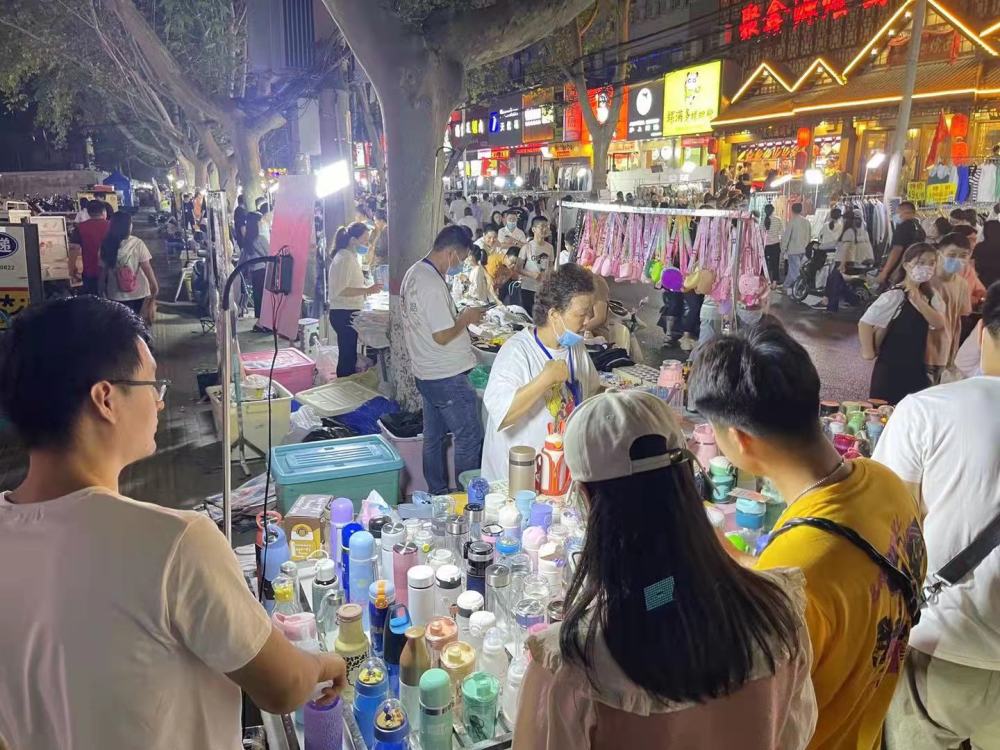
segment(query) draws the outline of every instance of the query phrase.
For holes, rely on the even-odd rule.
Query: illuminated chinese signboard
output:
[[[522,144],[522,99],[519,94],[502,98],[490,111],[487,121],[487,130],[488,140],[491,145],[504,146],[513,146]]]
[[[550,87],[535,90],[522,95],[523,121],[523,142],[528,143],[553,140],[555,133],[554,89]]]
[[[463,144],[467,147],[477,148],[488,145],[487,128],[490,112],[484,108],[467,108],[464,113],[464,123],[461,113],[453,113],[450,125],[450,133],[453,145],[458,144]]]
[[[700,65],[671,72],[665,75],[663,86],[663,114],[662,133],[663,137],[707,132],[711,130],[711,121],[718,115],[722,61],[714,61]]]
[[[823,19],[841,20],[849,14],[848,0],[764,0],[745,4],[741,7],[738,28],[739,39],[744,41],[763,36],[774,36],[789,28],[797,28],[803,24],[811,26],[817,21]],[[889,0],[861,0],[861,10],[887,6]]]
[[[654,138],[659,138],[662,134],[663,101],[664,87],[662,78],[651,82],[630,86],[628,98],[628,131],[627,136],[629,140],[638,140]]]

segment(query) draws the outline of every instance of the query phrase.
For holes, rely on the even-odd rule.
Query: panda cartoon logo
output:
[[[701,90],[699,79],[699,72],[693,71],[688,73],[685,79],[684,88],[685,102],[687,106],[693,106]]]

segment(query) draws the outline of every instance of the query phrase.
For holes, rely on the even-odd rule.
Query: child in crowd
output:
[[[877,298],[864,314],[859,323],[859,334],[863,359],[876,359],[871,379],[870,397],[884,400],[894,405],[907,395],[922,390],[930,385],[926,367],[926,355],[928,330],[943,328],[946,324],[944,301],[931,285],[937,265],[937,251],[928,243],[916,243],[907,247],[893,281],[893,286]]]
[[[972,313],[971,296],[968,283],[960,274],[963,267],[968,264],[971,252],[968,240],[960,233],[951,233],[942,238],[938,247],[940,258],[937,278],[934,286],[944,305],[945,326],[928,331],[926,354],[928,375],[933,385],[940,384],[943,371],[953,367],[960,342],[962,318]]]

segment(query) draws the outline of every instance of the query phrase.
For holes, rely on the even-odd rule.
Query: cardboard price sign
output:
[[[926,192],[926,202],[932,204],[949,203],[954,201],[956,195],[957,187],[954,183],[939,183],[935,184],[927,185]]]
[[[906,196],[909,201],[916,202],[922,202],[926,200],[927,186],[925,182],[921,182],[912,181],[907,183],[907,189]]]

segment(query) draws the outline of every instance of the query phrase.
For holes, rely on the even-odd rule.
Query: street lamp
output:
[[[324,198],[349,186],[350,182],[350,175],[347,160],[339,160],[317,170],[315,174],[316,181],[315,188],[317,198]]]
[[[514,185],[519,188],[523,186],[524,182],[524,180],[522,176],[517,176],[514,181]]]
[[[814,210],[815,212],[818,201],[818,193],[819,187],[823,182],[823,174],[820,169],[812,168],[805,171],[805,177],[807,184],[814,185],[815,187],[814,204]]]
[[[866,194],[867,181],[870,170],[878,169],[884,162],[886,158],[885,152],[875,151],[866,164],[865,169],[865,173],[863,181],[862,195]]]
[[[770,184],[770,188],[778,188],[784,185],[792,180],[793,176],[790,174],[787,174],[776,177]]]
[[[503,176],[499,176],[495,178],[495,186],[500,189],[503,189],[506,185],[506,180]]]
[[[693,161],[687,160],[682,164],[681,169],[682,173],[689,175],[696,169],[696,165]]]

